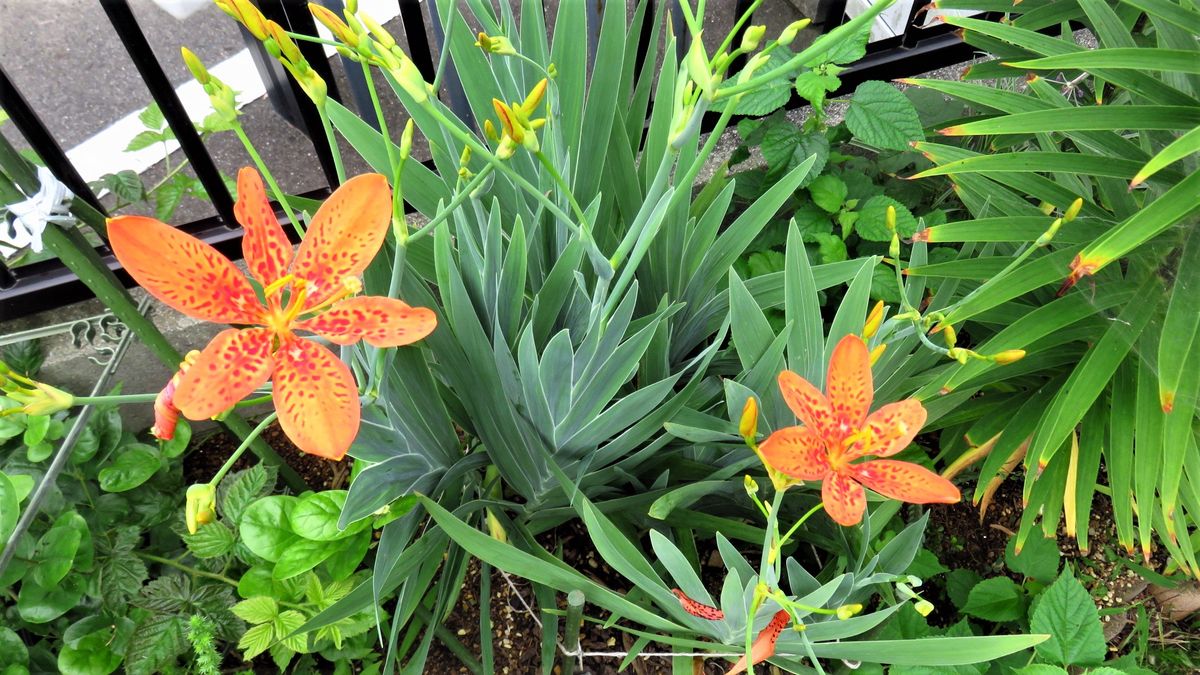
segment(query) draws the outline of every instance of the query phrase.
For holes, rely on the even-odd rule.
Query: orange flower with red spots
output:
[[[804,425],[776,430],[760,447],[763,458],[771,468],[792,478],[807,481],[822,481],[822,500],[826,510],[834,521],[846,526],[860,523],[866,504],[864,486],[887,497],[911,503],[957,503],[961,498],[960,491],[952,483],[923,467],[909,462],[881,459],[852,463],[865,456],[886,457],[896,454],[908,446],[926,421],[927,413],[919,401],[910,399],[886,405],[868,415],[874,393],[868,348],[858,335],[848,335],[837,344],[830,359],[826,395],[795,373],[785,370],[778,377],[785,402]]]
[[[346,182],[320,207],[295,255],[267,199],[260,176],[248,167],[239,173],[235,215],[244,228],[243,253],[251,275],[261,287],[262,297],[231,261],[205,242],[150,217],[124,216],[108,221],[110,244],[119,262],[142,287],[166,304],[193,318],[252,327],[227,329],[216,336],[177,381],[170,403],[190,419],[201,420],[220,414],[270,379],[280,424],[289,437],[304,452],[334,459],[343,457],[358,432],[361,412],[355,381],[348,367],[324,346],[294,334],[298,330],[313,332],[341,346],[364,341],[381,348],[410,344],[427,336],[436,326],[436,315],[427,308],[411,307],[398,299],[356,295],[362,289],[359,277],[383,244],[391,218],[391,194],[385,178],[377,174],[360,175]]]

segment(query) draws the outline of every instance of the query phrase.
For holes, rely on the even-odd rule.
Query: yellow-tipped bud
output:
[[[1053,240],[1064,221],[1063,217],[1054,220],[1049,228],[1035,241],[1034,245],[1037,247],[1043,247],[1047,245]]]
[[[459,165],[463,167],[469,164],[471,156],[471,147],[465,145],[460,155]]]
[[[228,0],[233,9],[227,12],[245,26],[250,33],[259,41],[267,39],[268,33],[266,26],[267,21],[259,9],[248,0]]]
[[[748,474],[744,476],[744,488],[748,494],[752,496],[758,494],[759,488],[757,482]]]
[[[871,350],[869,358],[869,363],[873,366],[885,352],[887,348],[887,343],[881,343]]]
[[[1017,349],[1013,349],[1000,352],[991,357],[992,361],[999,365],[1005,365],[1017,362],[1023,358],[1026,354],[1025,350]]]
[[[506,530],[490,508],[486,509],[486,518],[490,536],[494,539],[502,543],[508,543],[507,534]]]
[[[836,613],[838,619],[845,620],[853,617],[862,611],[863,605],[859,603],[855,603],[851,604],[843,605],[837,608]]]
[[[796,38],[799,32],[811,24],[811,19],[806,18],[791,23],[782,31],[777,41],[782,46],[787,46]]]
[[[1062,222],[1071,222],[1077,217],[1083,205],[1083,198],[1077,198],[1072,203],[1062,217]]]
[[[954,347],[957,342],[957,335],[956,331],[952,325],[946,325],[942,332],[944,340],[948,347]]]
[[[1055,210],[1055,205],[1048,202],[1042,201],[1039,205],[1039,210],[1045,215],[1049,215]]]
[[[751,25],[744,33],[740,45],[740,49],[745,52],[755,51],[758,47],[766,33],[766,25]]]
[[[282,57],[293,63],[299,63],[305,61],[297,45],[281,26],[277,23],[273,21],[268,21],[266,25],[269,35],[277,44],[282,55]]]
[[[427,85],[423,77],[411,59],[404,58],[400,63],[398,70],[393,74],[405,92],[411,96],[418,105],[427,101],[429,95]]]
[[[948,351],[947,355],[958,362],[962,365],[966,365],[970,357],[970,350],[952,347]]]
[[[548,84],[548,79],[542,78],[529,93],[521,105],[521,111],[528,117],[537,109],[544,97]]]
[[[381,25],[368,15],[364,14],[359,18],[370,32],[385,50],[389,50],[397,44],[393,36]]]
[[[750,80],[758,69],[759,69],[769,61],[770,55],[764,52],[760,52],[752,57],[738,75],[737,82],[742,83]]]
[[[335,37],[353,48],[358,46],[360,41],[358,35],[354,33],[344,21],[333,12],[324,6],[314,3],[309,3],[308,8],[315,18],[328,29]]]
[[[921,616],[926,617],[933,612],[935,608],[933,604],[926,600],[922,599],[914,604],[914,608]]]
[[[748,397],[744,405],[741,417],[739,423],[739,432],[748,445],[753,445],[757,435],[758,409],[757,402],[754,397]]]
[[[483,129],[485,137],[492,141],[498,141],[500,138],[493,123],[489,119],[484,121]]]
[[[195,534],[200,526],[215,522],[216,495],[215,486],[208,483],[191,485],[186,492],[185,520],[189,534]]]
[[[516,55],[517,53],[510,40],[504,36],[490,36],[481,32],[477,34],[477,38],[475,45],[485,52],[503,56],[507,56]]]
[[[557,77],[558,71],[556,66],[554,63],[550,63],[547,68],[547,73],[549,78],[553,79]]]
[[[885,214],[885,224],[889,232],[896,232],[897,218],[895,207],[892,205],[888,205]]]
[[[193,76],[201,85],[205,85],[210,81],[211,77],[206,68],[196,55],[192,51],[186,47],[182,47],[181,50],[182,57],[186,66]]]
[[[871,310],[865,322],[863,330],[863,339],[871,339],[878,331],[882,323],[885,310],[885,303],[882,301],[878,301]]]
[[[401,136],[399,147],[399,155],[400,161],[404,161],[410,156],[413,142],[414,127],[415,127],[413,120],[410,117],[407,121]]]

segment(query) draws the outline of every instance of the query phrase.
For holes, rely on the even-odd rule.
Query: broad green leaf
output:
[[[300,538],[281,552],[273,569],[273,574],[276,579],[287,579],[310,570],[323,562],[339,550],[341,542],[331,541],[316,541]]]
[[[896,214],[896,230],[903,239],[911,238],[918,228],[917,220],[908,209],[900,202],[890,197],[882,195],[878,195],[873,197],[860,207],[861,214],[855,225],[855,230],[861,238],[871,241],[884,242],[891,242],[891,233],[886,226],[886,213],[888,205],[894,207]]]
[[[791,84],[786,77],[780,77],[765,84],[752,91],[742,95],[740,99],[734,106],[733,114],[756,117],[767,115],[782,107],[791,97]],[[771,52],[766,63],[759,68],[756,74],[764,73],[786,64],[793,55],[787,47],[780,46]],[[724,103],[717,103],[717,110],[723,109]]]
[[[910,143],[924,139],[924,132],[917,113],[910,100],[890,83],[869,81],[860,85],[855,91],[845,115],[846,126],[856,138],[875,147],[894,150],[908,150]]]
[[[346,490],[326,490],[301,497],[292,510],[289,516],[289,521],[292,531],[309,540],[330,541],[343,538],[351,535],[368,525],[367,521],[359,521],[344,530],[339,528],[338,521],[347,497]]]
[[[17,523],[20,513],[19,502],[16,489],[8,475],[0,471],[0,541],[7,542]]]
[[[994,622],[1015,621],[1025,616],[1026,602],[1024,591],[1010,579],[1006,577],[997,577],[982,581],[973,588],[968,595],[966,605],[961,609],[964,613]]]
[[[6,626],[0,626],[0,672],[9,673],[9,668],[27,666],[29,661],[29,653],[24,641],[11,629]],[[12,671],[16,673],[21,671]]]
[[[1009,538],[1005,551],[1005,563],[1009,570],[1048,584],[1058,576],[1060,555],[1057,540],[1044,537],[1032,537],[1025,542],[1019,554],[1015,549],[1016,537]]]
[[[35,564],[29,580],[46,588],[53,588],[68,574],[78,551],[82,537],[80,531],[67,523],[60,523],[45,532],[38,542],[34,555]]]
[[[106,642],[106,637],[101,634],[92,634],[83,639],[75,646],[64,646],[58,654],[57,661],[59,672],[65,675],[106,675],[116,670],[123,660],[123,656],[114,652]]]
[[[251,552],[271,562],[276,562],[285,551],[300,542],[301,537],[293,532],[290,525],[290,514],[299,500],[294,496],[274,495],[256,500],[245,510],[239,523],[239,532],[242,540]]]
[[[808,187],[809,192],[814,202],[827,213],[834,213],[841,209],[848,192],[846,184],[839,178],[830,174],[824,174],[813,180]]]
[[[22,583],[16,606],[22,620],[35,624],[43,624],[52,621],[78,605],[83,595],[83,588],[85,581],[81,575],[68,575],[59,583],[49,589],[32,582]]]
[[[1036,646],[1037,654],[1049,662],[1064,665],[1090,665],[1102,662],[1107,652],[1099,613],[1090,595],[1068,569],[1042,594],[1031,616],[1031,630],[1048,633],[1051,638]]]
[[[146,482],[158,471],[162,463],[161,457],[156,449],[144,444],[134,443],[120,449],[113,464],[100,470],[98,476],[100,488],[108,492],[122,492],[130,490]]]

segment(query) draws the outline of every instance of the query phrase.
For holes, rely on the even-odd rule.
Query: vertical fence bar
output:
[[[49,170],[77,196],[102,213],[105,212],[98,198],[68,159],[64,151],[29,105],[2,67],[0,67],[0,108],[4,109],[20,132]]]
[[[101,5],[126,50],[177,139],[193,170],[205,189],[215,209],[228,226],[235,227],[236,222],[233,216],[233,200],[211,156],[205,147],[170,82],[153,52],[130,7],[127,0],[106,0]]]
[[[281,85],[274,88],[276,96],[288,92],[289,105],[294,105],[299,114],[300,127],[310,140],[328,184],[332,188],[338,185],[337,172],[332,152],[328,145],[318,109],[296,81],[284,71],[281,65],[268,55],[260,44],[256,40],[252,48],[263,60],[260,64],[260,69],[269,69],[278,74],[278,84],[286,83],[286,91]],[[285,0],[260,0],[257,4],[265,17],[278,23],[289,31],[309,35],[317,35],[315,21],[304,3]],[[323,45],[306,41],[298,41],[297,45],[303,57],[326,83],[329,97],[341,103],[341,98]]]
[[[690,44],[691,40],[690,31],[679,4],[682,0],[662,0],[671,3],[668,10],[670,23],[676,39],[676,57],[681,63],[690,49]]]

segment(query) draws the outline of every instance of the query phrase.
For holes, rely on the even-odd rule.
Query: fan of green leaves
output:
[[[924,241],[980,246],[981,256],[909,269],[910,277],[956,281],[972,289],[970,297],[945,317],[989,351],[1024,348],[1029,356],[1004,370],[943,421],[943,454],[964,464],[983,457],[974,498],[986,500],[1006,473],[1023,462],[1025,511],[1018,542],[1024,542],[1040,516],[1044,532],[1053,535],[1061,523],[1086,551],[1091,508],[1097,492],[1110,497],[1119,544],[1131,552],[1137,544],[1148,558],[1156,535],[1179,567],[1197,572],[1196,528],[1200,518],[1200,457],[1195,436],[1196,393],[1200,383],[1200,352],[1195,341],[1200,314],[1200,234],[1197,230],[1200,184],[1196,153],[1200,150],[1200,53],[1196,39],[1200,16],[1190,4],[1161,0],[1050,2],[1030,0],[1014,7],[1007,24],[950,16],[946,21],[965,30],[965,40],[993,57],[970,68],[963,82],[910,80],[964,102],[979,114],[940,130],[947,140],[918,146],[938,166],[915,176],[949,175],[974,219],[936,226],[923,233]],[[926,382],[917,395],[931,402],[957,393],[987,366],[974,362],[944,369]],[[1077,197],[1083,200],[1078,219],[1063,223],[1049,244],[1044,246],[1049,209],[1066,210]],[[1079,46],[1068,22],[1080,21],[1100,43],[1096,50]],[[988,9],[975,0],[941,0],[939,8]]]

